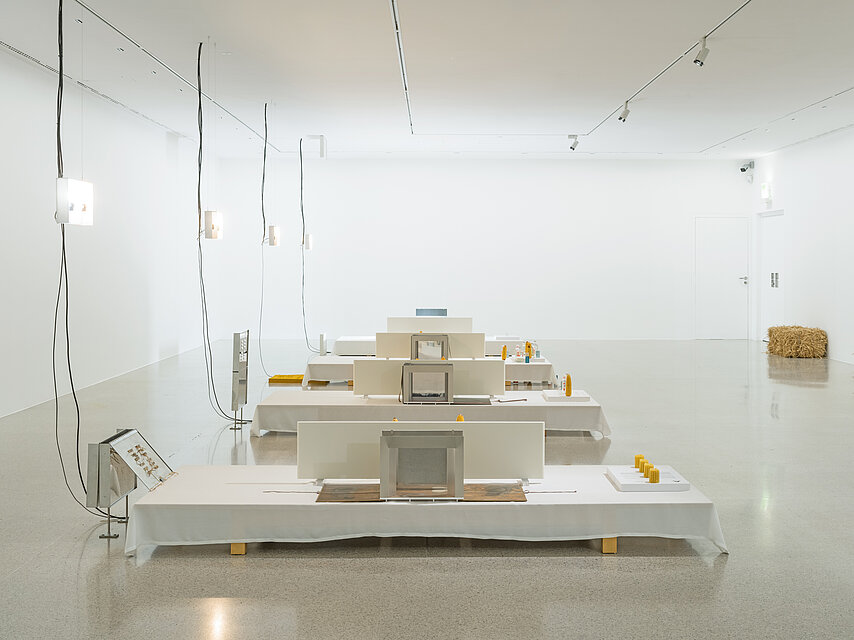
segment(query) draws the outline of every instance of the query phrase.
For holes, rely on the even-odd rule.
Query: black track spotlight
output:
[[[618,118],[621,122],[625,122],[629,115],[630,111],[628,107],[628,103],[627,100],[624,104],[624,107],[621,113]]]
[[[579,142],[578,137],[577,135],[569,135],[568,138],[570,141],[570,147],[569,145],[570,150],[575,151],[577,147]]]
[[[694,64],[700,67],[704,65],[706,58],[709,54],[709,50],[706,45],[706,37],[702,37],[700,41],[700,49],[696,56],[694,60]]]

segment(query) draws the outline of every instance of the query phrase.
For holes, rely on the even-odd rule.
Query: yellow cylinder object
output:
[[[458,422],[462,422],[464,421],[464,417],[462,414],[458,414],[457,418],[456,416],[456,421]]]
[[[643,470],[643,465],[645,461],[645,457],[641,456],[638,462],[637,469],[638,471],[642,472]]]
[[[641,454],[636,454],[634,457],[634,465],[636,469],[638,468],[641,461],[644,460],[644,456]]]
[[[655,468],[654,468],[650,470],[649,479],[650,483],[659,483],[660,475],[659,469]]]
[[[526,341],[525,348],[525,354],[531,357],[533,356],[532,347],[532,345],[530,341]]]
[[[565,394],[568,398],[572,395],[572,383],[570,374],[566,374],[566,387]]]
[[[502,346],[502,350],[501,354],[502,360],[506,360],[507,356],[507,346],[506,344]]]
[[[643,470],[643,474],[644,478],[648,478],[649,477],[649,473],[652,468],[654,468],[652,463],[648,461],[644,462]]]

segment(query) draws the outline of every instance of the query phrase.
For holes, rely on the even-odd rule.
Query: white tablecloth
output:
[[[299,421],[356,421],[373,420],[390,421],[395,417],[401,420],[453,421],[460,412],[467,420],[545,422],[546,429],[600,432],[604,436],[610,435],[611,431],[601,405],[592,399],[588,402],[547,402],[540,391],[507,391],[501,400],[525,399],[517,402],[500,402],[495,398],[490,405],[423,405],[401,404],[396,396],[373,396],[366,398],[345,390],[322,390],[285,389],[276,391],[256,406],[250,433],[257,437],[261,430],[284,431],[295,431]]]
[[[126,554],[151,545],[183,545],[240,542],[313,542],[369,536],[418,536],[551,541],[636,536],[711,540],[722,552],[727,551],[714,504],[693,486],[689,491],[668,493],[621,493],[605,478],[605,466],[547,466],[544,484],[530,484],[526,503],[315,503],[317,487],[297,480],[295,466],[191,466],[178,469],[178,474],[138,501],[132,508],[127,530]]]
[[[333,354],[340,356],[372,356],[376,354],[376,338],[374,334],[370,336],[342,336],[336,339],[333,348]]]

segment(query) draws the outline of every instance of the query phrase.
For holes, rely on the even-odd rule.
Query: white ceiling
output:
[[[325,133],[331,153],[444,152],[570,156],[566,135],[581,135],[577,155],[661,154],[682,157],[754,157],[854,123],[854,79],[849,29],[854,20],[852,0],[753,0],[707,40],[711,52],[703,69],[692,64],[694,49],[631,101],[627,123],[616,121],[621,104],[745,2],[741,0],[403,0],[397,2],[415,135],[411,135],[390,0],[84,0],[66,0],[66,66],[70,76],[187,137],[196,137],[194,90],[158,62],[195,84],[196,46],[203,40],[203,87],[227,112],[218,110],[211,133],[220,153],[256,153],[263,124],[263,103],[269,102],[271,142],[283,151],[294,152],[299,135]],[[49,65],[56,65],[56,0],[1,1],[0,39]],[[86,10],[87,6],[134,42],[128,40]]]

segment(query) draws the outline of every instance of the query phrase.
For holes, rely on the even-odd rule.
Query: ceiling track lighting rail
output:
[[[172,134],[189,140],[189,137],[154,119],[105,93],[102,92],[79,80],[76,80],[66,73],[63,73],[63,77],[96,96],[108,101],[117,106],[159,127]],[[0,45],[15,54],[33,63],[54,74],[60,73],[56,68],[9,44],[4,41],[0,40]]]
[[[570,148],[573,152],[577,148],[579,136],[590,136],[615,115],[619,112],[618,121],[625,122],[630,112],[628,104],[649,87],[680,61],[699,46],[699,50],[693,60],[696,65],[702,67],[709,53],[709,49],[706,45],[707,39],[722,27],[754,0],[746,0],[707,33],[694,43],[624,101],[623,105],[614,109],[597,124],[586,133],[568,136],[571,141]],[[414,129],[408,79],[403,48],[399,14],[397,0],[389,0],[394,29],[401,75],[411,135],[480,135],[485,136],[566,135],[564,134],[516,134],[512,133],[488,134],[416,134]]]
[[[694,43],[680,55],[665,67],[633,94],[624,102],[623,109],[618,120],[625,121],[624,115],[628,117],[628,104],[656,81],[697,47],[701,47],[700,51],[694,60],[694,63],[702,67],[709,52],[706,46],[706,40],[729,21],[754,0],[746,0],[737,8],[700,39]],[[594,128],[589,131],[587,135],[592,134],[619,111],[621,107],[617,107],[597,124]]]
[[[413,122],[408,80],[403,49],[398,9],[396,0],[389,0],[394,27],[399,63],[408,117],[409,122],[410,134],[415,135]]]
[[[700,153],[705,153],[717,147],[746,136],[775,123],[788,119],[816,106],[854,90],[854,85],[841,91],[772,120],[765,124],[737,134],[726,139],[718,142],[700,151]],[[813,136],[804,140],[797,141],[772,150],[771,152],[779,151],[803,142],[824,136],[839,130],[846,129],[854,125],[846,125],[836,129]]]
[[[189,87],[196,91],[200,89],[154,54],[94,10],[81,0],[74,0],[78,5],[109,28],[125,39],[163,68]],[[263,135],[205,92],[202,92],[202,96],[232,118],[261,140],[265,139]],[[268,141],[268,146],[281,154],[283,151]]]

